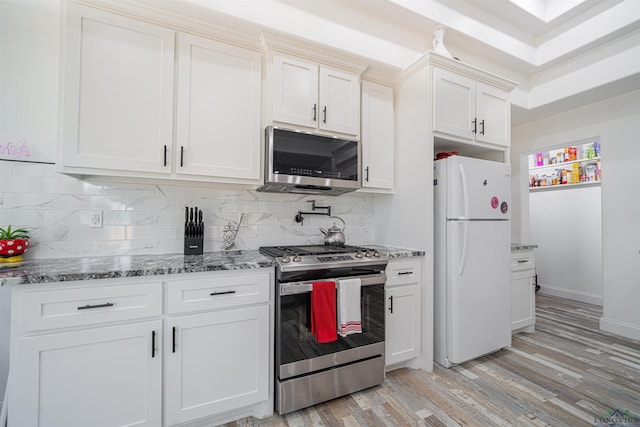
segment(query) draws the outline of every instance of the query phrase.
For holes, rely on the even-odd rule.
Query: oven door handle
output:
[[[280,295],[282,296],[298,294],[311,292],[313,288],[313,281],[303,281],[299,282],[280,283]],[[348,277],[325,279],[320,279],[317,281],[330,281],[339,282],[340,280],[344,280],[358,278],[361,280],[361,286],[384,285],[386,281],[386,274],[375,274],[373,275],[366,275],[362,276]],[[336,287],[338,286],[336,282]]]

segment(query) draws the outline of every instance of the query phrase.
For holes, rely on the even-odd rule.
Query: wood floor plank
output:
[[[514,335],[511,347],[450,369],[435,365],[432,372],[404,369],[388,372],[382,385],[283,416],[276,414],[264,420],[249,418],[225,425],[229,427],[262,426],[285,427],[330,426],[362,427],[377,426],[504,426],[558,427],[593,426],[595,420],[613,409],[625,409],[635,416],[640,416],[640,342],[599,330],[599,320],[602,315],[602,307],[560,298],[536,295],[536,332]]]

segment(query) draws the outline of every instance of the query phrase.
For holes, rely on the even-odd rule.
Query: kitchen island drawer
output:
[[[512,252],[511,259],[511,272],[518,271],[527,270],[531,270],[535,269],[535,259],[533,250],[529,250],[525,251],[516,251]]]
[[[269,272],[260,272],[251,274],[243,273],[236,274],[232,273],[214,274],[210,276],[190,279],[185,279],[166,282],[168,314],[184,313],[204,310],[219,309],[252,304],[265,303],[269,302],[271,278]]]
[[[22,308],[21,319],[23,331],[33,331],[80,326],[157,316],[162,315],[162,283],[158,281],[143,283],[115,283],[108,281],[99,284],[82,287],[73,287],[61,289],[26,291],[22,294]]]
[[[386,287],[391,286],[409,284],[421,282],[421,268],[419,260],[396,260],[390,259],[386,269],[387,283],[386,281]]]

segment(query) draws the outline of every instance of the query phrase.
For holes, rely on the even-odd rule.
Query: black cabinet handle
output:
[[[368,182],[369,182],[369,167],[368,165],[365,169],[366,176],[365,177],[365,181]]]
[[[79,310],[83,310],[101,308],[110,307],[114,306],[114,303],[103,303],[105,304],[90,305],[88,304],[84,306],[80,306],[76,308]]]
[[[314,104],[313,109],[313,121],[315,122],[317,119],[317,104]]]
[[[403,272],[399,272],[398,275],[409,275],[413,274],[413,271],[407,271]]]
[[[326,123],[327,112],[327,108],[328,107],[324,106],[323,111],[323,123]]]
[[[392,315],[393,311],[393,297],[392,295],[388,298],[390,302],[389,310]]]
[[[163,156],[164,154],[164,160],[163,162],[164,166],[167,166],[167,145],[164,145],[164,151]]]
[[[180,161],[180,166],[183,167],[184,148],[185,147],[181,146]]]
[[[156,338],[156,330],[152,331],[152,348],[151,357],[154,358],[155,356]]]
[[[473,125],[473,131],[471,132],[476,133],[477,133],[477,120],[475,117],[472,123]]]
[[[172,329],[172,352],[175,353],[176,351],[176,329],[175,325]]]
[[[237,292],[234,290],[229,290],[227,291],[223,291],[210,293],[210,296],[224,295],[227,294],[234,294]]]
[[[519,260],[516,262],[521,263],[526,263],[529,261],[527,260]]]
[[[480,132],[481,135],[484,135],[485,133],[485,120],[482,120],[480,124],[482,126],[482,130]]]

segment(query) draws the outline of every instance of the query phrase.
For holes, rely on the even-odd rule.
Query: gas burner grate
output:
[[[324,245],[303,245],[299,246],[283,246],[261,247],[259,248],[259,252],[267,256],[273,257],[273,258],[287,255],[291,256],[296,255],[325,255],[366,251],[367,249],[362,247],[345,245],[334,246]]]

